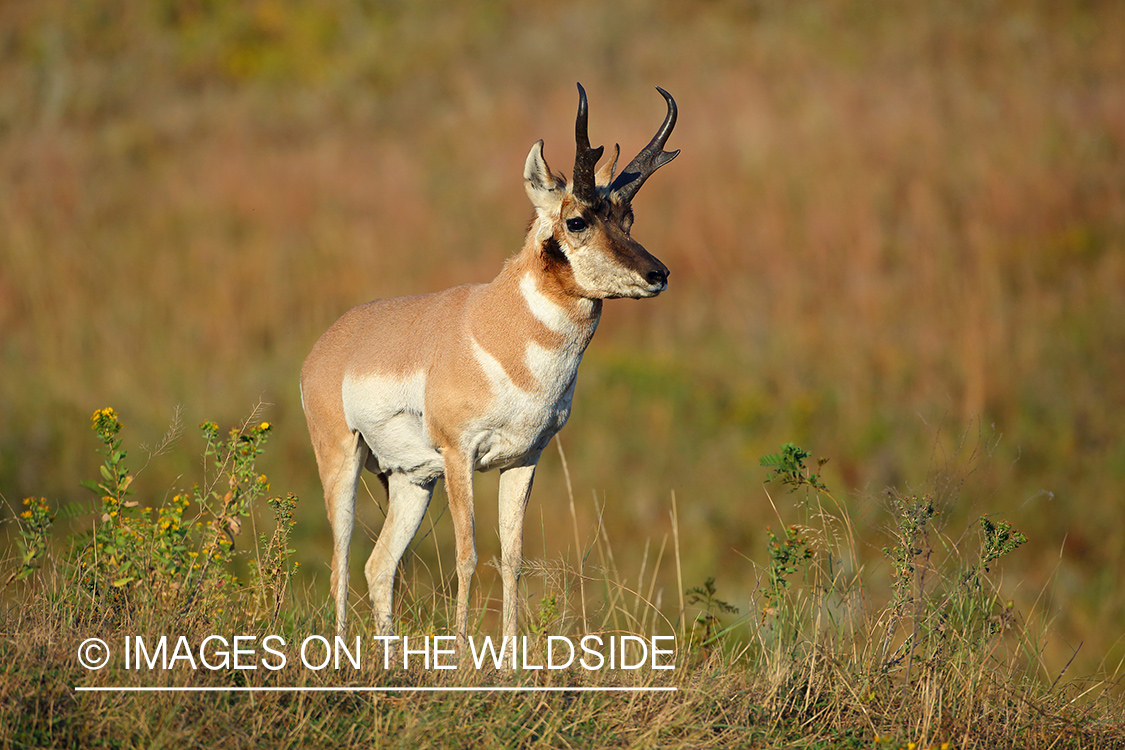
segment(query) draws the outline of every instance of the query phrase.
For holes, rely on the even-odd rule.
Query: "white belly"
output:
[[[444,466],[441,455],[427,435],[423,415],[425,380],[423,372],[419,372],[405,379],[373,375],[358,377],[346,376],[343,383],[343,399],[348,428],[361,434],[381,472],[405,473],[421,481],[442,475]]]

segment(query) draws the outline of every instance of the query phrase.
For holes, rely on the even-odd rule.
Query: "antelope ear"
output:
[[[616,166],[620,152],[619,144],[615,144],[611,158],[598,169],[595,176],[596,185],[600,187],[608,187],[612,182],[614,178],[616,170]]]
[[[566,181],[552,173],[542,154],[543,141],[539,140],[533,145],[526,160],[524,168],[524,186],[527,194],[532,203],[539,211],[547,213],[554,213],[558,211],[565,193]]]

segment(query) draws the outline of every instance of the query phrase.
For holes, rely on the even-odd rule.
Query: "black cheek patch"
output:
[[[544,241],[542,245],[542,253],[545,263],[548,267],[555,266],[569,266],[569,260],[561,248],[557,240],[552,236]]]
[[[541,247],[542,251],[539,257],[544,274],[551,279],[563,293],[577,297],[585,296],[582,290],[575,282],[573,269],[566,255],[555,238],[551,237],[544,241]]]

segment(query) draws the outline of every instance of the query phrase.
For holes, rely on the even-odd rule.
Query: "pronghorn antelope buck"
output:
[[[656,135],[620,173],[615,173],[619,146],[605,165],[596,168],[604,147],[589,147],[587,97],[579,83],[575,162],[571,181],[551,171],[544,158],[542,140],[532,146],[524,167],[524,188],[535,210],[522,250],[507,261],[491,283],[464,285],[425,295],[373,301],[353,308],[328,329],[314,346],[301,369],[301,394],[334,538],[331,583],[335,598],[338,633],[345,633],[349,582],[348,563],[359,477],[364,467],[378,476],[388,495],[387,516],[365,570],[378,631],[392,633],[392,591],[397,565],[421,523],[438,478],[444,476],[456,541],[458,589],[456,626],[459,643],[467,637],[470,581],[476,568],[472,473],[499,468],[499,522],[502,551],[503,635],[516,636],[518,619],[517,584],[521,569],[524,514],[540,454],[569,417],[579,362],[597,327],[604,298],[652,298],[667,289],[668,268],[631,237],[633,197],[646,179],[680,152],[662,150],[678,117],[674,99],[660,88],[668,112]]]

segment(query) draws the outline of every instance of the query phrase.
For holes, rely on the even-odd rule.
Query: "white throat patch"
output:
[[[534,317],[552,331],[558,333],[562,333],[572,328],[574,323],[567,311],[562,307],[551,300],[539,290],[534,275],[526,272],[521,278],[519,284],[520,291]]]

